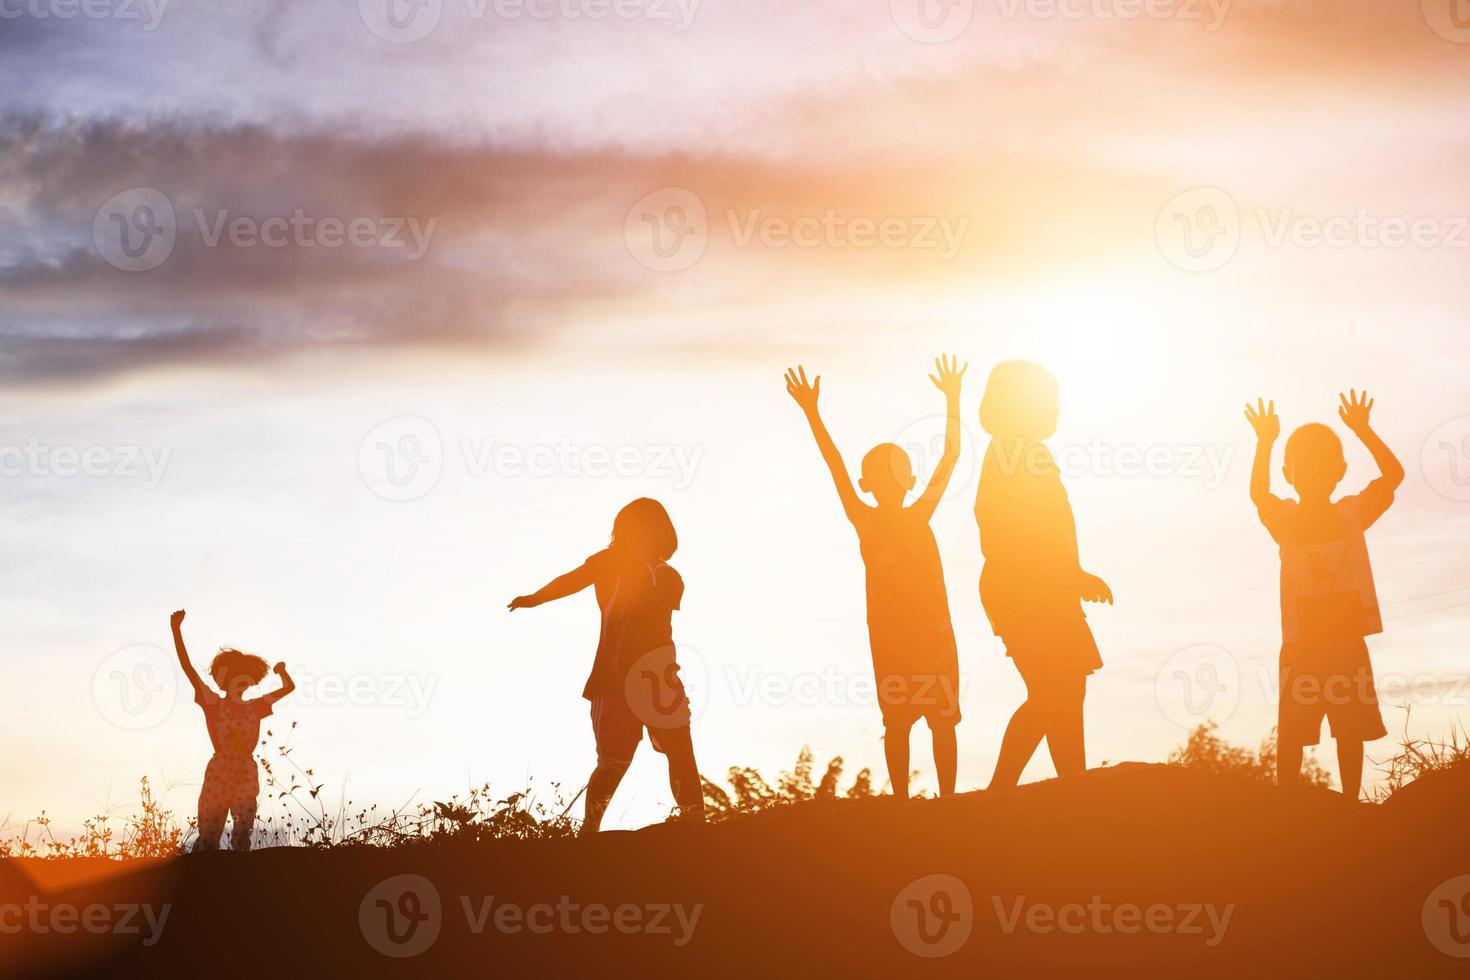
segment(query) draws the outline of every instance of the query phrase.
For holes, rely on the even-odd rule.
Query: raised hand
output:
[[[285,677],[287,672],[284,662],[279,662],[274,665],[273,670],[278,676]]]
[[[947,357],[943,355],[935,360],[936,374],[929,376],[932,383],[948,397],[957,397],[960,392],[963,377],[968,367],[967,363],[962,367],[958,366],[957,357],[952,355]]]
[[[1080,598],[1085,602],[1113,604],[1113,595],[1107,583],[1099,577],[1090,573],[1082,572],[1080,583]]]
[[[1247,403],[1245,409],[1245,416],[1255,432],[1259,441],[1266,442],[1272,442],[1280,436],[1280,421],[1274,410],[1274,400],[1268,403],[1258,398],[1257,404],[1254,408]]]
[[[1347,427],[1355,433],[1361,433],[1370,429],[1370,413],[1374,403],[1366,391],[1359,394],[1356,390],[1352,390],[1349,395],[1340,394],[1339,416]]]
[[[177,610],[171,614],[170,621],[172,628],[176,630],[180,627],[185,618],[186,614],[185,610]]]
[[[815,376],[809,384],[803,366],[795,369],[788,369],[785,375],[788,392],[804,411],[810,412],[816,409],[820,391],[820,376]]]

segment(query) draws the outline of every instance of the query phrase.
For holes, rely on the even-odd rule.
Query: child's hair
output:
[[[668,513],[661,503],[651,498],[639,498],[624,506],[615,517],[612,531],[611,548],[633,552],[642,557],[666,561],[674,554],[678,545],[677,534]]]
[[[1029,361],[1013,360],[998,363],[990,373],[980,407],[980,421],[984,430],[992,436],[1011,438],[1023,437],[1040,441],[1054,435],[1059,413],[1059,390],[1056,378],[1042,366]]]
[[[240,688],[247,688],[259,683],[264,679],[268,672],[268,665],[264,659],[232,648],[222,648],[212,660],[209,671],[219,688],[227,693],[241,680],[247,681]]]
[[[1302,484],[1335,487],[1345,474],[1346,462],[1341,438],[1328,426],[1321,423],[1308,423],[1297,428],[1287,440],[1284,457],[1284,468],[1289,482],[1294,486]]]

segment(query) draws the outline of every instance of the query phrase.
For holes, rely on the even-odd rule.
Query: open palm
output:
[[[942,392],[947,396],[957,396],[961,390],[962,380],[969,364],[959,367],[957,357],[952,355],[947,356],[941,355],[935,362],[936,374],[930,375],[931,382]]]
[[[809,411],[816,408],[820,392],[820,376],[816,376],[809,383],[802,365],[795,369],[788,369],[785,376],[788,392],[791,396],[804,410]]]
[[[1279,437],[1280,431],[1280,421],[1274,410],[1274,400],[1267,402],[1258,398],[1257,405],[1253,408],[1248,402],[1245,408],[1245,415],[1260,441],[1272,441]]]
[[[1352,432],[1360,432],[1370,427],[1370,413],[1374,403],[1366,391],[1360,393],[1353,389],[1348,395],[1340,394],[1340,403],[1339,414],[1341,419]]]

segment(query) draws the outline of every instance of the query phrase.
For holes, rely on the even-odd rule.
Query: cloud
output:
[[[1428,214],[1457,208],[1468,111],[1457,98],[1470,64],[1414,10],[1257,0],[1227,5],[1217,32],[1190,21],[1042,14],[1037,11],[1112,9],[1105,3],[978,5],[974,26],[946,45],[916,43],[881,5],[699,4],[686,31],[652,21],[472,17],[473,6],[446,2],[444,18],[422,42],[395,45],[372,35],[354,7],[173,0],[155,30],[110,20],[6,20],[0,42],[0,266],[0,376],[12,381],[89,377],[174,362],[234,365],[313,347],[435,345],[488,350],[600,329],[641,330],[650,344],[698,345],[703,324],[720,345],[758,309],[762,322],[737,330],[752,345],[902,291],[1024,290],[1033,278],[1102,277],[1158,264],[1152,225],[1164,202],[1191,185],[1221,184],[1244,206]],[[650,269],[624,233],[634,203],[667,187],[693,192],[707,221],[708,240],[697,264],[674,271]],[[172,249],[149,271],[126,271],[93,234],[106,201],[137,187],[161,194],[174,215]],[[933,248],[854,246],[853,221],[948,222],[957,248],[942,262]],[[104,237],[152,215],[132,207],[100,217]],[[791,243],[812,222],[823,223],[816,248]]]
[[[567,153],[451,143],[425,135],[368,140],[343,129],[289,135],[261,126],[221,126],[182,121],[148,124],[13,117],[0,124],[0,238],[9,244],[0,255],[0,335],[5,347],[0,373],[11,380],[80,376],[179,360],[231,363],[317,346],[523,343],[608,319],[665,316],[756,294],[815,293],[860,271],[876,282],[936,269],[946,242],[958,253],[969,218],[941,210],[964,191],[958,173],[931,173],[922,186],[884,168],[769,165],[725,156],[644,156],[618,151]],[[674,277],[638,252],[628,230],[633,203],[669,188],[692,188],[710,241],[703,259]],[[927,240],[895,249],[874,248],[848,233],[851,221],[900,221],[900,230]],[[822,236],[813,246],[763,247],[768,225],[792,241],[805,231]],[[164,243],[152,261],[136,267],[122,246]]]

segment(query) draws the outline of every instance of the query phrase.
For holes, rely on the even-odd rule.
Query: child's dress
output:
[[[199,847],[206,850],[217,848],[228,813],[233,816],[232,850],[248,850],[255,817],[259,787],[258,769],[252,753],[258,741],[261,720],[273,712],[269,700],[232,701],[202,687],[195,699],[204,713],[214,753],[207,765],[198,805]]]
[[[1067,675],[1092,673],[1103,664],[1082,607],[1079,584],[1081,572],[1074,516],[1054,458],[1043,443],[1023,441],[1008,445],[994,439],[985,454],[975,509],[984,561],[980,582],[981,601],[994,633],[1002,638],[1008,654],[1024,674],[1036,671]]]
[[[599,763],[630,762],[646,728],[655,750],[664,751],[660,732],[689,728],[691,715],[687,695],[679,677],[672,634],[672,612],[680,607],[684,586],[680,575],[664,561],[644,562],[607,549],[587,559],[594,571],[596,596],[602,613],[598,649],[582,695],[589,700]]]

